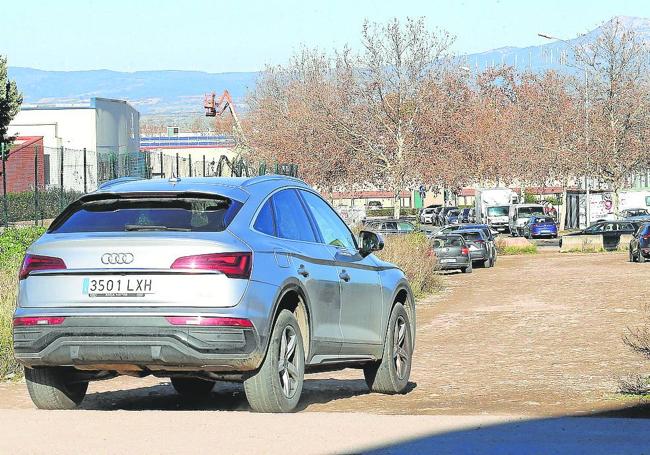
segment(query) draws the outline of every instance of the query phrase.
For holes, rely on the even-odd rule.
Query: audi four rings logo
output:
[[[101,256],[101,262],[108,265],[121,264],[128,264],[132,263],[134,259],[134,255],[130,253],[106,253]]]

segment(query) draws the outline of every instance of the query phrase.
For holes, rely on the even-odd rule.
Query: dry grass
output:
[[[534,243],[530,243],[523,245],[516,245],[508,244],[508,241],[502,238],[497,238],[495,244],[497,251],[498,255],[512,255],[535,254],[537,253],[537,247]]]
[[[407,277],[414,294],[416,298],[418,298],[440,290],[442,286],[442,278],[436,272],[438,268],[437,260],[431,252],[431,246],[429,241],[425,235],[421,233],[413,233],[415,234],[386,236],[384,249],[376,254],[381,259],[396,264],[403,270]]]

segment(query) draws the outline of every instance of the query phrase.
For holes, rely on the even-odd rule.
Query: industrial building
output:
[[[78,191],[91,190],[104,180],[125,175],[144,173],[144,160],[139,152],[140,140],[139,125],[140,113],[126,101],[101,98],[91,98],[88,103],[76,104],[50,104],[24,105],[9,126],[8,135],[16,137],[43,137],[44,182],[46,187],[63,185],[65,189]]]

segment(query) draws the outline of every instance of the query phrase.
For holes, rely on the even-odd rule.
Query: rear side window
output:
[[[298,194],[291,189],[281,191],[272,196],[278,237],[288,239],[315,242],[316,238],[310,222]]]
[[[108,199],[83,203],[79,207],[65,212],[51,226],[49,232],[56,233],[105,232],[140,231],[172,231],[217,232],[225,230],[241,206],[239,202],[224,198],[206,198],[194,197],[188,198],[161,197],[157,198],[132,198]]]
[[[254,229],[258,231],[272,236],[276,235],[275,224],[273,212],[272,200],[269,198],[263,206],[258,214],[257,218],[254,224]]]
[[[461,232],[460,235],[462,235],[465,239],[469,241],[482,240],[482,235],[478,232]]]

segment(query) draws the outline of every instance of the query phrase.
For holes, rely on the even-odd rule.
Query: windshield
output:
[[[537,217],[533,219],[530,221],[537,223],[553,223],[556,221],[551,217]]]
[[[496,206],[492,207],[488,207],[487,212],[487,216],[506,216],[508,215],[509,207],[507,206]]]
[[[543,216],[544,215],[543,211],[543,207],[539,206],[541,207],[522,207],[518,208],[518,217],[523,218],[528,218],[531,216],[535,215],[539,215]]]
[[[645,209],[631,209],[626,211],[628,217],[640,216],[644,216],[649,214],[649,212]]]
[[[103,232],[138,231],[177,231],[218,232],[224,230],[242,205],[238,202],[223,198],[149,198],[147,199],[109,199],[84,203],[76,210],[56,222],[49,232],[54,233]]]

